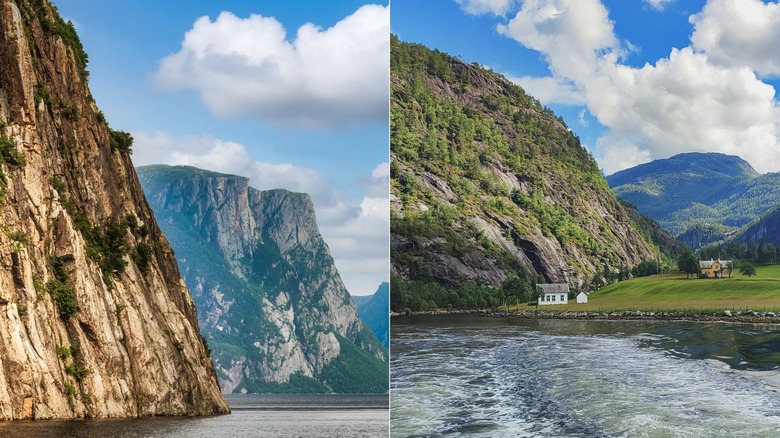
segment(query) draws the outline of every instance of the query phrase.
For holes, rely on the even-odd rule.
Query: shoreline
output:
[[[412,312],[408,314],[391,312],[391,318],[410,316],[441,316],[470,314],[491,317],[519,318],[524,319],[558,319],[581,320],[633,320],[656,321],[687,321],[710,322],[726,322],[760,324],[780,324],[780,315],[773,312],[735,311],[726,310],[714,313],[703,313],[648,311],[630,310],[600,311],[563,311],[559,312],[547,310],[531,310],[499,311],[492,309],[471,309],[467,310],[445,310]]]

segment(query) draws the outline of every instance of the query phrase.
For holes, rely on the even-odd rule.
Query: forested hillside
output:
[[[738,232],[726,240],[703,247],[700,251],[702,258],[713,258],[734,259],[756,263],[775,263],[780,257],[780,207],[778,207],[744,227]]]
[[[780,203],[780,173],[759,174],[745,161],[738,157],[716,153],[685,153],[643,164],[616,173],[606,178],[618,197],[634,205],[641,212],[657,221],[680,241],[694,249],[731,237],[742,227],[763,215]]]
[[[533,282],[568,282],[575,290],[594,288],[613,279],[624,277],[642,261],[655,261],[659,258],[648,231],[641,233],[623,205],[613,196],[595,161],[559,116],[498,74],[418,44],[402,43],[394,35],[391,40],[391,306],[394,310],[442,307],[475,307],[499,304],[503,298],[528,296]]]

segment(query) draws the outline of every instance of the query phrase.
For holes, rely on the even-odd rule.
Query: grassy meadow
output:
[[[696,312],[729,310],[780,311],[780,265],[757,266],[757,275],[749,277],[734,272],[732,278],[718,279],[702,279],[694,278],[686,279],[685,274],[674,273],[657,275],[633,279],[609,285],[590,295],[588,304],[578,304],[572,299],[568,305],[557,305],[539,306],[539,309],[555,311],[605,311],[628,310],[657,311],[681,311]]]

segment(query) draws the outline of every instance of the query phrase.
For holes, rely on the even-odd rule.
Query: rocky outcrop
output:
[[[386,351],[361,321],[318,229],[312,202],[308,195],[281,190],[259,191],[249,187],[247,178],[221,174],[184,166],[146,166],[138,169],[139,177],[153,209],[175,251],[186,282],[192,291],[204,332],[211,346],[223,392],[386,392],[388,385]],[[347,361],[354,353],[363,358],[362,365]]]
[[[219,390],[212,364],[201,340],[195,307],[181,278],[173,254],[146,203],[128,154],[129,144],[112,145],[112,133],[87,88],[86,58],[73,26],[64,22],[46,1],[0,0],[0,223],[0,419],[21,419],[219,414],[229,410]]]

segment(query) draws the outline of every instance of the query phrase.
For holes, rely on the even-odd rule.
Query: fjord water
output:
[[[388,395],[245,395],[225,395],[232,410],[230,415],[191,418],[173,417],[159,417],[136,419],[48,421],[28,421],[0,422],[0,437],[40,437],[63,438],[68,437],[91,438],[117,437],[138,438],[142,437],[199,438],[236,437],[388,437]]]
[[[527,320],[463,316],[393,318],[391,336],[391,437],[459,435],[495,437],[624,437],[780,437],[780,326],[715,323],[620,321]]]

